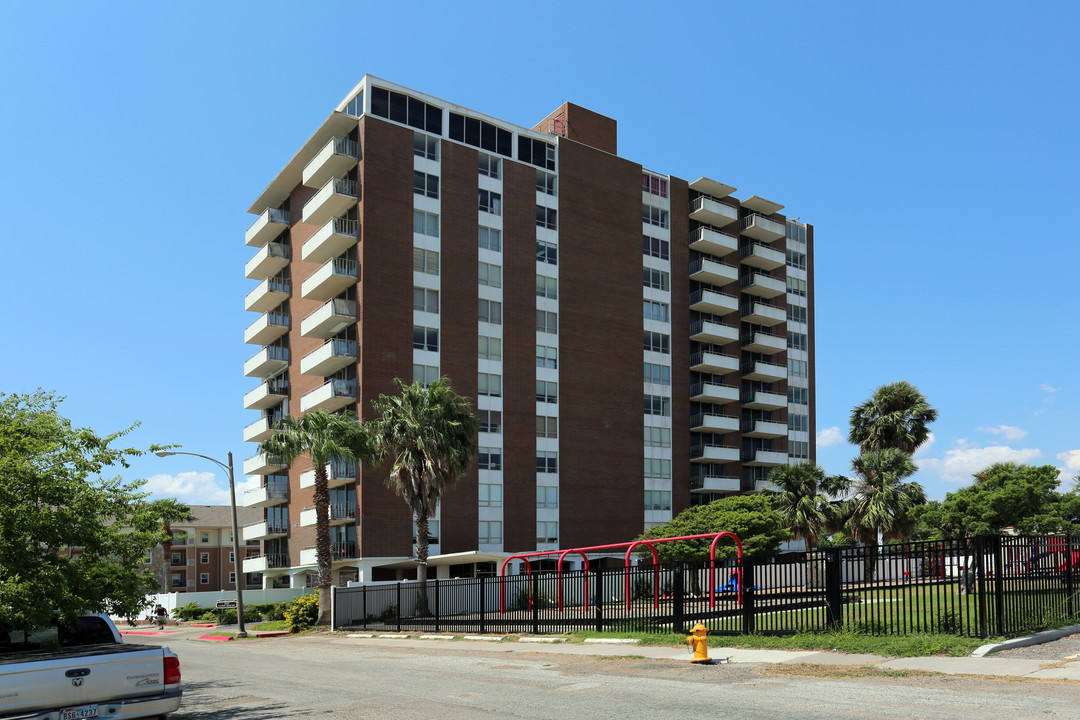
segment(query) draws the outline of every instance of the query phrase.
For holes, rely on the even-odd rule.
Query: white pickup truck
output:
[[[179,708],[182,692],[179,658],[166,647],[147,645],[125,645],[113,622],[104,615],[84,615],[75,629],[52,626],[29,632],[0,628],[0,720],[63,720],[161,717]]]

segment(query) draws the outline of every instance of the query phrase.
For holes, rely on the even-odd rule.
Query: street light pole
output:
[[[247,638],[243,617],[242,562],[240,552],[233,464],[233,458],[232,451],[228,452],[228,465],[208,456],[190,452],[158,450],[155,454],[160,457],[176,455],[188,455],[202,458],[211,461],[226,470],[228,474],[231,512],[235,588],[237,601],[237,621],[238,627],[237,638]]]

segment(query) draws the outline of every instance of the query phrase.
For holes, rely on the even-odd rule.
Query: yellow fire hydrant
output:
[[[708,641],[707,637],[708,629],[699,621],[692,630],[692,634],[686,638],[686,643],[691,646],[694,656],[691,662],[698,663],[711,663],[712,661],[708,654]]]

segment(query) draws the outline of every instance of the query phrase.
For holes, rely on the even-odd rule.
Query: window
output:
[[[655,415],[669,417],[671,414],[671,399],[663,396],[651,395],[646,394],[644,397],[644,413],[647,415]]]
[[[478,395],[486,395],[494,397],[501,397],[501,375],[486,373],[478,373]]]
[[[199,558],[199,564],[209,564],[209,553],[200,553]]]
[[[538,451],[536,455],[536,471],[539,473],[558,473],[558,453],[553,451]]]
[[[486,212],[495,215],[501,215],[501,195],[484,189],[479,189],[479,211]]]
[[[558,265],[558,249],[556,245],[548,242],[538,240],[536,243],[536,261],[554,265]]]
[[[512,156],[512,133],[485,121],[451,112],[449,116],[449,134],[450,138],[487,151],[510,157]]]
[[[671,459],[648,458],[644,458],[644,475],[646,478],[667,479],[671,478]]]
[[[790,220],[786,223],[786,235],[787,239],[800,243],[806,243],[807,239],[807,229],[806,225]]]
[[[807,257],[805,253],[799,252],[791,249],[787,249],[786,254],[786,264],[789,266],[797,269],[806,270],[807,266]]]
[[[414,311],[437,313],[439,312],[439,291],[420,287],[414,287]]]
[[[805,334],[792,331],[787,331],[787,347],[790,348],[804,351],[808,349],[808,336]]]
[[[537,310],[536,313],[537,320],[536,327],[537,331],[543,332],[554,333],[558,333],[558,317],[556,312]]]
[[[557,210],[538,205],[536,208],[536,226],[554,230],[557,229]]]
[[[231,563],[235,563],[235,556],[234,554],[231,550],[228,555],[228,562]]]
[[[200,542],[203,543],[209,543],[210,538],[209,537],[209,533],[207,532],[203,532],[201,533],[200,534]]]
[[[438,337],[439,333],[438,329],[419,326],[414,326],[414,349],[432,351],[438,351]]]
[[[442,135],[442,110],[438,107],[400,93],[377,87],[372,87],[371,92],[371,114],[398,122],[437,135]]]
[[[171,573],[171,587],[184,587],[185,584],[183,575],[178,573]]]
[[[502,268],[500,266],[482,262],[480,262],[478,268],[478,280],[479,284],[498,288],[502,286],[501,277],[501,272]]]
[[[800,404],[807,405],[809,404],[808,400],[809,392],[808,388],[795,387],[789,386],[787,392],[788,398],[788,402],[794,404]]]
[[[557,177],[555,174],[546,172],[542,170],[537,170],[536,181],[536,187],[537,191],[553,196],[557,195]]]
[[[425,387],[426,387],[439,378],[439,372],[438,367],[418,364],[413,364],[413,381]]]
[[[483,299],[478,299],[478,318],[480,322],[486,322],[497,325],[501,323],[501,303],[494,301]]]
[[[671,385],[671,370],[669,366],[651,363],[644,363],[644,381],[648,383],[654,383],[664,385]]]
[[[670,317],[669,312],[669,305],[665,303],[655,301],[643,300],[643,312],[644,318],[664,322],[669,322]]]
[[[438,160],[438,153],[439,141],[437,138],[421,133],[414,133],[414,155],[436,161]]]
[[[642,188],[643,192],[653,194],[664,198],[668,197],[668,188],[667,179],[663,178],[647,173],[642,173]]]
[[[536,380],[536,401],[541,402],[556,403],[558,398],[557,382],[550,381]]]
[[[801,414],[790,414],[788,420],[788,429],[795,431],[809,431],[809,419],[807,415]]]
[[[667,210],[646,204],[642,204],[642,216],[643,222],[649,224],[664,228],[669,228],[669,214]]]
[[[524,162],[529,163],[547,170],[555,170],[555,146],[540,140],[518,135],[518,159]]]
[[[536,486],[537,500],[537,509],[558,509],[559,503],[558,498],[559,492],[557,487],[541,486]]]
[[[646,267],[643,270],[643,283],[644,287],[648,287],[665,291],[669,290],[670,284],[670,277],[668,272]]]
[[[536,296],[554,299],[558,298],[558,279],[541,275],[537,275],[536,286]]]
[[[644,349],[646,350],[670,354],[670,337],[664,334],[648,331],[644,331]]]
[[[556,347],[544,346],[537,346],[536,351],[536,366],[546,368],[557,369],[558,365],[558,350]]]
[[[808,315],[807,309],[808,308],[790,304],[787,304],[787,320],[792,321],[806,323]]]
[[[502,542],[502,521],[480,521],[478,532],[478,544],[498,544]]]
[[[350,100],[346,108],[345,113],[354,117],[359,117],[363,114],[364,108],[363,92],[360,92]]]
[[[478,168],[479,174],[487,176],[496,179],[500,177],[501,160],[497,157],[481,153],[478,156]]]
[[[439,275],[439,253],[435,251],[426,250],[419,248],[414,248],[414,271],[435,275]]]
[[[209,584],[209,573],[199,573],[199,585],[205,585]]]
[[[645,493],[645,511],[667,511],[671,510],[671,491],[653,491],[647,490]]]
[[[655,257],[665,260],[668,260],[670,256],[670,245],[669,241],[651,237],[647,235],[643,235],[643,255]]]
[[[502,469],[501,462],[501,449],[490,447],[478,447],[478,468],[481,470],[492,470],[497,471]]]
[[[786,280],[787,288],[788,293],[789,293],[804,297],[807,295],[807,282],[808,281],[788,276]]]
[[[502,486],[498,484],[486,483],[478,483],[478,507],[501,507],[503,490]]]
[[[502,359],[501,350],[501,339],[498,338],[480,335],[478,338],[478,357],[482,359],[493,360],[497,361]]]
[[[558,438],[558,417],[542,416],[536,416],[536,436],[539,438]]]
[[[790,441],[789,457],[797,459],[809,459],[809,443],[804,441]]]
[[[800,360],[788,359],[788,372],[790,376],[797,377],[808,377],[808,362]]]
[[[414,210],[414,233],[420,234],[433,237],[439,237],[439,215],[419,210]]]
[[[671,447],[671,428],[645,426],[644,431],[644,444],[648,447],[655,447],[666,448]]]
[[[537,531],[536,544],[556,544],[559,542],[558,537],[559,533],[558,529],[559,523],[552,521],[539,521],[536,523]]]
[[[420,195],[435,199],[439,199],[439,180],[438,176],[418,171],[414,171],[414,193]]]
[[[481,249],[487,249],[497,252],[501,252],[501,231],[497,229],[481,226],[480,225],[478,233],[478,244]]]
[[[501,411],[481,409],[477,411],[478,418],[480,423],[480,431],[496,434],[501,433]]]

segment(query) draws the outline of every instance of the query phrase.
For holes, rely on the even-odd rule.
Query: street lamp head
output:
[[[175,455],[177,453],[170,451],[163,450],[159,450],[154,453],[159,457],[163,457]]]

